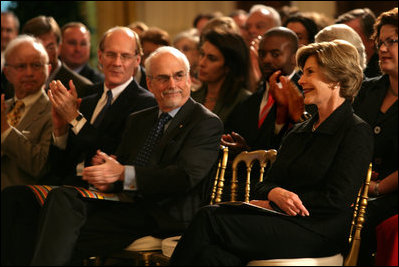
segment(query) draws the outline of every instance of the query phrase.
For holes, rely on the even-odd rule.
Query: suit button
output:
[[[374,128],[374,132],[375,134],[379,134],[381,131],[381,127],[379,126],[375,126]]]

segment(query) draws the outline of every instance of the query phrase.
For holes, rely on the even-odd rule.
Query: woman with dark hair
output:
[[[374,33],[372,37],[375,42],[379,58],[379,64],[382,74],[384,75],[365,80],[353,106],[356,113],[373,127],[374,133],[375,147],[373,157],[373,175],[369,190],[369,194],[374,197],[369,202],[366,213],[366,221],[362,234],[362,241],[360,259],[361,264],[368,265],[374,265],[371,256],[375,251],[376,241],[375,230],[377,225],[386,219],[398,213],[398,101],[398,7],[391,10],[383,13],[376,20],[374,27]]]
[[[318,28],[316,23],[311,19],[306,17],[299,14],[288,17],[283,26],[288,28],[295,32],[297,34],[299,41],[299,45],[301,46],[306,45],[310,43],[313,43],[315,39],[314,38],[318,31]]]
[[[220,117],[223,123],[236,105],[251,94],[248,90],[249,72],[249,50],[244,40],[240,34],[230,31],[217,28],[206,32],[201,38],[200,50],[199,71],[198,79],[204,84],[201,88],[191,94],[196,101],[201,103]]]

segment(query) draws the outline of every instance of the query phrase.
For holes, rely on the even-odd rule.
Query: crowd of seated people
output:
[[[125,27],[115,25],[104,32],[97,48],[98,66],[90,66],[91,32],[83,22],[72,21],[60,27],[54,17],[42,15],[29,19],[23,26],[12,12],[2,12],[1,109],[1,257],[2,265],[80,265],[85,258],[110,254],[121,250],[135,240],[148,235],[158,236],[183,235],[169,263],[176,265],[242,265],[254,259],[330,256],[340,252],[350,224],[351,205],[366,174],[368,163],[372,163],[373,171],[359,257],[359,265],[373,265],[381,262],[381,251],[392,250],[396,241],[382,245],[396,226],[390,223],[398,211],[398,36],[397,7],[376,16],[369,8],[355,9],[331,18],[317,12],[302,12],[292,8],[278,10],[270,6],[255,4],[248,11],[238,10],[226,15],[218,11],[198,14],[191,25],[173,37],[159,25],[150,25],[138,20]],[[228,147],[231,160],[241,151],[274,149],[278,151],[277,160],[267,171],[264,182],[253,184],[252,204],[281,210],[289,216],[279,218],[261,214],[246,214],[214,205],[206,206],[215,173],[220,145]],[[118,201],[102,201],[82,196],[78,188],[106,196],[112,194]],[[278,240],[292,238],[293,249],[286,249],[287,242],[261,246],[262,240]],[[268,225],[254,233],[252,225]],[[234,230],[239,228],[247,233],[245,238]],[[294,245],[299,242],[308,244],[300,248]]]

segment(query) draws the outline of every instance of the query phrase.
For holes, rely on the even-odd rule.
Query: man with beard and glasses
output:
[[[289,120],[284,116],[278,115],[278,110],[279,104],[269,92],[269,79],[272,74],[278,71],[284,76],[288,77],[297,87],[301,89],[297,82],[300,77],[299,73],[295,72],[295,55],[298,48],[298,38],[294,32],[284,27],[275,27],[263,34],[259,47],[259,67],[262,72],[262,80],[257,91],[235,108],[227,120],[225,126],[225,135],[222,136],[222,144],[229,147],[233,155],[244,150],[271,149],[278,149],[282,138],[289,127]]]

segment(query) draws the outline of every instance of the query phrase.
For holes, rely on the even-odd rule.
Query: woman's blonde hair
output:
[[[353,45],[346,41],[342,40],[333,40],[335,41],[327,42],[313,43],[303,47],[298,50],[296,55],[297,61],[297,66],[303,69],[307,60],[310,56],[315,56],[317,62],[320,68],[322,69],[324,77],[331,83],[338,83],[340,86],[340,96],[352,102],[359,90],[363,79],[363,72],[359,62],[359,57],[357,49]]]

